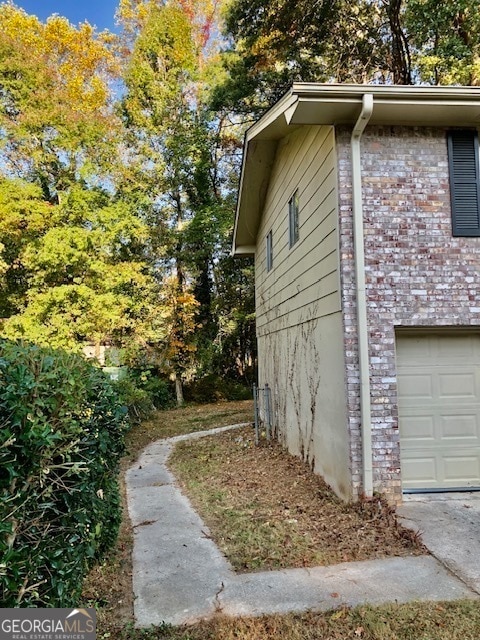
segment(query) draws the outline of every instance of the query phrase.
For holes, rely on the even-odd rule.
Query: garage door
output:
[[[397,374],[402,483],[404,489],[447,489],[473,487],[480,487],[480,335],[447,333],[443,334],[397,335]]]

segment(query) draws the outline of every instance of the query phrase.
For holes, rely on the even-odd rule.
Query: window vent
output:
[[[299,202],[298,191],[295,192],[289,201],[289,247],[292,248],[296,243],[299,239]]]

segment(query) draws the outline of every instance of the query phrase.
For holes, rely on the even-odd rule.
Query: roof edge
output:
[[[411,86],[390,85],[330,84],[298,82],[254,124],[246,131],[236,211],[232,255],[251,255],[274,160],[277,141],[299,126],[328,124],[333,126],[354,124],[361,109],[363,97],[366,93],[372,94],[374,102],[374,113],[371,124],[384,124],[404,126],[459,126],[480,128],[480,87],[415,85]]]
[[[410,98],[417,99],[421,97],[439,100],[457,98],[469,101],[478,101],[480,97],[480,87],[472,86],[411,85],[389,85],[357,84],[319,83],[295,82],[288,93],[300,97],[314,97],[320,94],[332,98],[337,97],[338,99],[345,98],[361,97],[365,93],[371,93],[374,97],[380,97],[393,100],[400,98],[406,99]]]

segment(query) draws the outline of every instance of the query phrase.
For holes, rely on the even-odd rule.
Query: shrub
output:
[[[4,607],[66,607],[76,605],[81,590],[83,577],[91,564],[100,558],[116,539],[121,514],[117,480],[119,459],[123,451],[124,434],[127,427],[126,414],[113,387],[101,371],[78,356],[37,347],[0,341],[0,491],[0,599]]]
[[[157,371],[149,368],[141,369],[130,368],[127,377],[121,380],[116,384],[122,400],[127,407],[131,421],[137,423],[149,417],[155,409],[164,409],[171,408],[174,404],[174,399],[172,385],[164,378],[160,377]]]
[[[172,407],[175,402],[171,384],[166,380],[155,375],[149,375],[143,384],[143,388],[149,395],[156,409],[167,409]]]
[[[188,401],[203,403],[213,402],[223,400],[231,401],[246,400],[252,398],[252,390],[241,383],[224,378],[211,374],[193,382],[187,385],[185,389],[185,396]]]
[[[140,388],[130,376],[128,376],[114,383],[117,392],[128,413],[131,423],[138,423],[149,417],[154,410],[154,406],[150,396],[145,389]]]

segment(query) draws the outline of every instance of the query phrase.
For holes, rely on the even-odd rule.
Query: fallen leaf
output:
[[[340,595],[336,592],[334,592],[329,595],[333,598],[338,598],[339,596]]]
[[[344,609],[340,609],[331,615],[331,620],[337,620],[341,618],[341,617],[345,615],[345,611]]]

